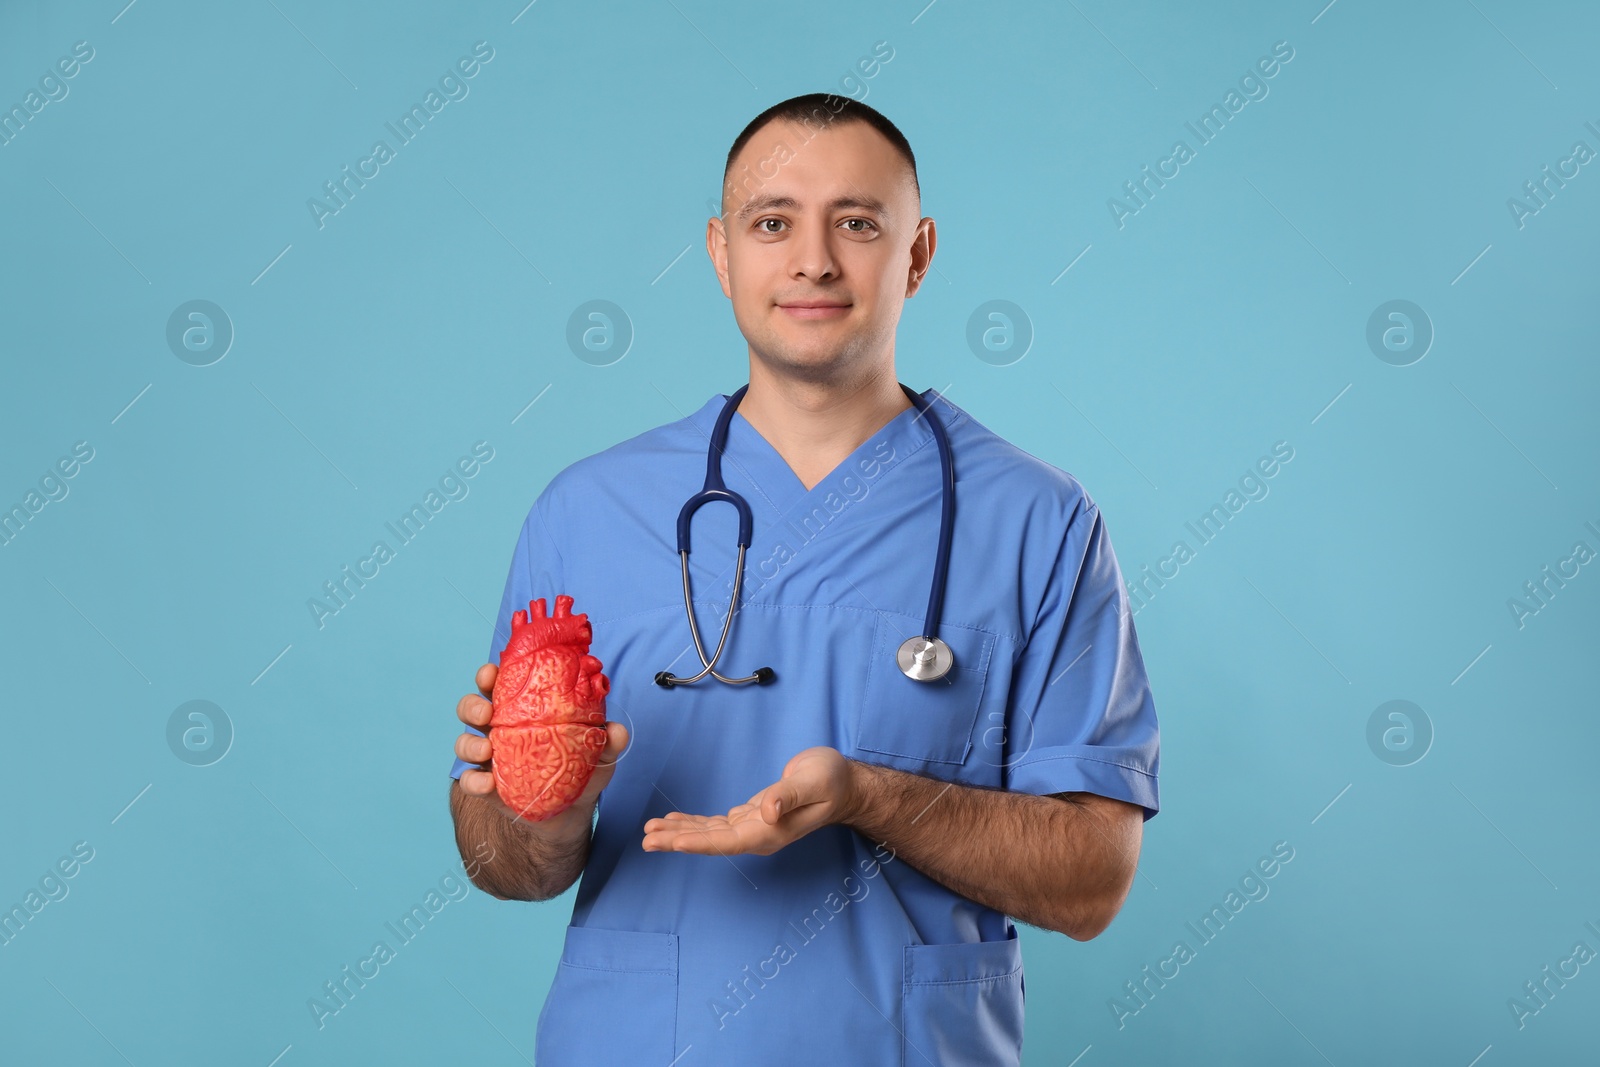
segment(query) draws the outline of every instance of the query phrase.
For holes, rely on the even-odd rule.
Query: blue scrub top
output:
[[[951,891],[847,826],[824,827],[770,856],[643,852],[643,823],[672,811],[719,815],[779,778],[786,761],[805,747],[828,744],[849,757],[952,782],[1039,794],[1082,790],[1142,805],[1146,820],[1158,811],[1158,724],[1122,578],[1101,512],[1074,477],[1005,441],[931,389],[924,392],[950,436],[957,484],[953,539],[941,632],[957,664],[940,684],[909,681],[894,664],[899,643],[922,632],[939,526],[939,460],[932,432],[914,408],[900,412],[809,492],[776,450],[736,411],[722,465],[726,485],[747,497],[755,519],[741,600],[718,670],[733,678],[769,665],[778,676],[769,686],[729,686],[711,679],[665,690],[652,681],[663,668],[685,677],[701,669],[685,618],[674,526],[683,501],[702,488],[710,433],[727,397],[717,394],[691,416],[653,429],[566,467],[531,507],[514,551],[489,655],[498,664],[513,612],[565,592],[591,620],[594,653],[611,681],[607,716],[628,726],[632,739],[598,804],[598,819],[553,986],[537,1022],[539,1064],[1017,1064],[1023,1035],[1023,969],[1017,931],[1009,917]],[[721,631],[736,562],[737,516],[734,507],[713,502],[695,514],[689,560],[696,608],[709,653]]]

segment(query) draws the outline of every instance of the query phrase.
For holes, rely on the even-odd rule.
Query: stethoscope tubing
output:
[[[654,680],[664,688],[692,684],[708,674],[728,684],[768,684],[777,677],[770,667],[759,667],[752,675],[729,679],[714,669],[726,643],[739,602],[746,550],[752,542],[753,516],[745,497],[725,487],[720,467],[733,415],[749,387],[747,382],[728,398],[714,425],[708,449],[706,475],[702,490],[690,497],[681,508],[677,522],[677,541],[685,606],[696,651],[704,668],[687,679],[660,670]],[[733,588],[722,631],[714,652],[708,659],[694,611],[688,564],[692,518],[699,508],[716,500],[732,504],[739,514],[738,551]],[[923,636],[927,642],[940,646],[946,658],[943,670],[949,670],[948,646],[937,640],[937,628],[941,620],[953,528],[954,506],[954,482],[953,459],[947,433],[928,402],[908,387],[899,383],[921,418],[927,416],[940,461],[941,493],[940,526]]]
[[[953,458],[946,431],[928,402],[902,383],[903,390],[918,409],[920,417],[927,416],[930,429],[934,434],[941,467],[941,513],[934,572],[925,619],[923,636],[931,640],[937,637],[937,629],[942,619],[942,612],[953,530],[954,494]]]

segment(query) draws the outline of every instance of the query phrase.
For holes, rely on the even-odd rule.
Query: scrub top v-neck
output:
[[[1072,476],[1012,446],[932,390],[924,393],[950,437],[956,475],[956,514],[941,635],[954,650],[956,667],[938,683],[911,682],[894,665],[894,649],[922,627],[939,523],[939,462],[932,432],[913,407],[897,413],[810,490],[754,427],[735,412],[722,465],[726,484],[749,500],[754,520],[739,610],[717,669],[738,676],[769,665],[778,675],[771,685],[730,687],[711,679],[667,690],[653,684],[655,672],[700,670],[685,617],[674,529],[679,508],[702,485],[709,434],[726,397],[564,468],[536,499],[516,544],[489,656],[497,663],[513,611],[565,592],[588,618],[611,687],[606,714],[628,726],[632,739],[604,793],[555,980],[537,1023],[541,1063],[734,1063],[1019,1062],[1024,978],[1015,927],[1008,917],[951,891],[847,826],[823,827],[770,856],[643,852],[643,822],[671,811],[718,815],[780,777],[785,763],[804,748],[828,744],[849,757],[951,782],[1036,793],[1091,791],[1158,811],[1158,725],[1123,583],[1099,509]],[[701,630],[719,632],[733,582],[737,522],[733,507],[711,503],[695,514],[689,563]]]
[[[799,498],[815,492],[828,480],[827,476],[809,489],[777,449],[746,419],[742,409],[735,409],[729,425],[729,451],[747,458],[745,476],[767,500],[768,507],[779,513]],[[885,425],[830,471],[829,475],[855,470],[868,446],[907,440],[911,422],[918,420],[915,407],[909,406],[890,418]],[[706,406],[712,410],[712,424],[721,407],[714,402]],[[931,444],[932,438],[930,431],[925,440]]]

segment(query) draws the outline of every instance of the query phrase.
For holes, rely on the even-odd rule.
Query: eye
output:
[[[783,224],[783,220],[773,217],[769,217],[758,220],[756,225],[760,232],[768,234],[775,233],[779,231],[765,228],[768,223]]]
[[[857,233],[863,233],[867,232],[867,228],[875,228],[875,225],[869,220],[862,218],[851,218],[846,220],[844,224],[860,223],[865,228],[859,229],[851,229],[850,232]]]

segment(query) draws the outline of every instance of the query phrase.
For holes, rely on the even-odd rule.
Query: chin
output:
[[[839,379],[841,375],[854,361],[848,348],[842,351],[835,347],[816,349],[784,345],[767,349],[762,358],[772,368],[783,375],[803,381],[819,383],[830,383]]]

